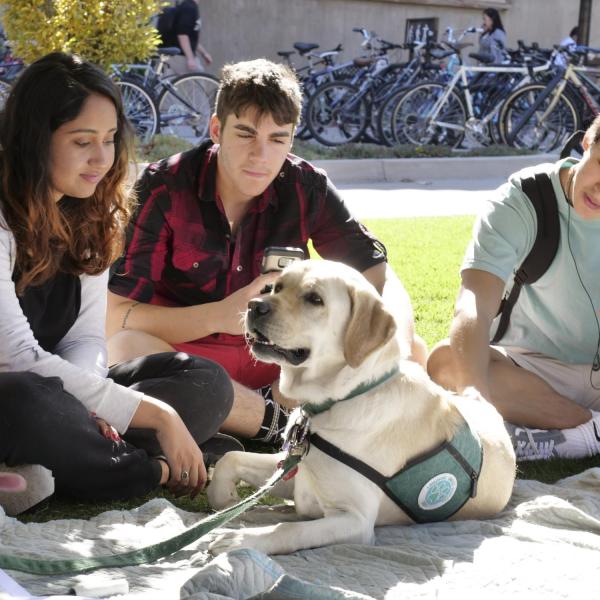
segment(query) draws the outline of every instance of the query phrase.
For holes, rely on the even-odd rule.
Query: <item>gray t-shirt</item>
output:
[[[598,330],[593,310],[600,311],[600,254],[598,250],[600,239],[600,220],[584,220],[568,205],[559,180],[559,169],[570,166],[572,159],[540,165],[513,174],[508,181],[494,192],[474,225],[473,238],[466,252],[461,269],[478,269],[494,274],[505,282],[507,290],[511,288],[514,274],[532,247],[537,232],[537,220],[533,206],[520,188],[520,179],[541,171],[549,174],[557,198],[560,224],[560,240],[557,255],[547,272],[534,284],[524,286],[512,313],[508,330],[500,342],[506,346],[515,346],[541,353],[567,363],[590,364],[596,352],[598,341]],[[491,332],[492,337],[499,319],[495,319]],[[590,297],[579,280],[577,269]]]
[[[506,33],[501,29],[497,29],[492,32],[482,34],[479,41],[479,52],[491,55],[494,59],[494,63],[501,63],[504,59],[504,55],[503,51],[506,47]]]

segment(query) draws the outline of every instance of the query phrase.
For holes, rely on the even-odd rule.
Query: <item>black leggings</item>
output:
[[[56,490],[62,494],[82,499],[99,500],[123,499],[146,494],[159,484],[161,473],[160,463],[152,458],[162,452],[153,430],[129,429],[119,443],[107,439],[100,433],[97,423],[80,401],[64,390],[62,380],[57,377],[44,377],[28,372],[0,373],[0,462],[12,466],[23,464],[40,464],[51,470],[55,479]],[[224,369],[211,361],[182,353],[161,353],[118,364],[110,369],[108,376],[118,383],[159,399],[171,405],[179,414],[200,447],[216,433],[231,410],[233,399],[232,385]]]

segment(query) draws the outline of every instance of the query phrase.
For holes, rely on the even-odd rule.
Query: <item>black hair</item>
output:
[[[129,216],[129,198],[125,188],[131,145],[131,130],[124,113],[120,92],[108,76],[99,68],[75,55],[55,51],[37,60],[25,69],[12,88],[0,117],[0,201],[4,217],[15,238],[17,248],[16,267],[20,275],[16,290],[20,293],[29,285],[42,283],[60,270],[74,274],[97,274],[109,266],[120,248],[123,224]],[[115,135],[115,158],[112,166],[97,186],[92,196],[84,201],[65,197],[58,206],[52,194],[51,167],[51,139],[56,130],[79,115],[87,98],[93,94],[101,95],[113,102],[117,117],[117,131]]]
[[[296,126],[300,114],[302,99],[301,89],[297,78],[294,72],[286,66],[263,59],[254,60],[225,65],[222,70],[216,102],[216,114],[223,126],[228,115],[232,113],[238,116],[248,108],[255,109],[259,118],[267,114],[271,115],[276,124],[281,125],[292,123]]]
[[[498,29],[505,31],[502,23],[500,15],[498,10],[493,8],[487,8],[483,10],[483,14],[487,15],[492,21],[492,28],[490,33]]]

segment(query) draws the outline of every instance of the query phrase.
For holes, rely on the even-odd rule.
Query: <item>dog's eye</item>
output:
[[[280,283],[276,283],[274,286],[273,291],[274,293],[278,293],[283,289],[283,285]]]
[[[304,296],[305,301],[311,304],[316,306],[320,306],[324,304],[324,302],[321,296],[314,292],[310,292]]]

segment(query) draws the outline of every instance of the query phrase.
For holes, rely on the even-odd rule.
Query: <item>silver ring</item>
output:
[[[181,480],[186,481],[189,479],[189,472],[185,470],[182,470],[181,475]]]

